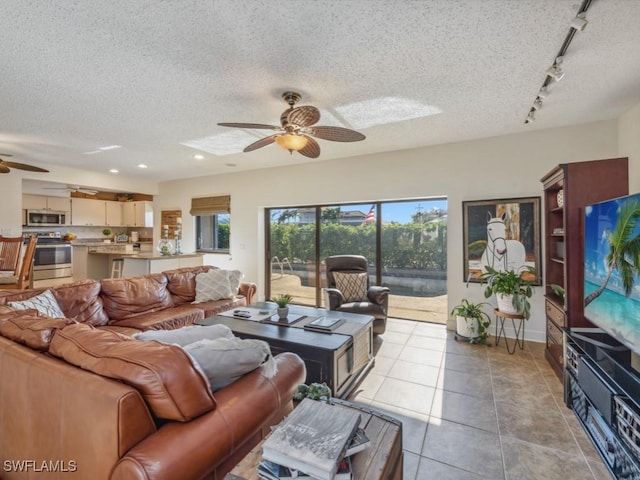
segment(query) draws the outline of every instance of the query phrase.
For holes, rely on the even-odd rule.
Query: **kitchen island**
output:
[[[151,273],[157,273],[183,267],[189,267],[203,265],[203,260],[204,254],[200,253],[190,253],[174,255],[162,255],[158,253],[142,253],[140,254],[123,256],[124,262],[122,276],[128,277],[131,276],[145,275]]]

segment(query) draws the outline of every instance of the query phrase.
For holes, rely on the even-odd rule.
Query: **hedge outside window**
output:
[[[230,244],[230,196],[220,196],[218,197],[210,197],[196,198],[192,199],[192,207],[190,211],[191,215],[195,216],[196,230],[196,250],[203,252],[213,252],[228,253]]]

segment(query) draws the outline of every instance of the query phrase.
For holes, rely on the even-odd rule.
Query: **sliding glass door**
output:
[[[370,284],[389,286],[391,291],[389,316],[445,323],[447,318],[446,305],[446,199],[424,199],[422,200],[307,206],[292,208],[275,208],[266,210],[266,257],[267,263],[266,294],[268,299],[283,293],[292,294],[295,303],[324,307],[322,288],[326,286],[325,258],[332,255],[349,254],[362,255],[368,260]]]

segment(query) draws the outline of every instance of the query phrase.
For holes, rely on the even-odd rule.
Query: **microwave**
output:
[[[51,210],[26,210],[26,226],[53,226],[66,225],[66,220],[67,212]]]

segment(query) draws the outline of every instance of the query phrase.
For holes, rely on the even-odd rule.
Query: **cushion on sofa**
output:
[[[57,330],[77,322],[73,320],[64,318],[57,318],[41,317],[36,310],[27,310],[25,311],[15,311],[15,315],[4,315],[0,320],[0,335],[13,341],[39,351],[47,351],[53,336]]]
[[[345,299],[345,302],[360,302],[367,301],[367,273],[363,272],[355,273],[333,272],[334,280],[335,278],[336,287],[343,295]]]
[[[201,266],[180,268],[163,272],[168,281],[167,287],[173,298],[174,304],[179,305],[185,303],[190,303],[194,301],[196,289],[196,275],[206,272],[217,267],[206,265]]]
[[[101,280],[102,289],[100,294],[104,303],[104,308],[111,322],[126,319],[144,313],[149,313],[165,309],[173,306],[173,301],[167,287],[167,277],[161,273],[142,276]]]
[[[206,339],[185,345],[184,350],[191,355],[208,378],[213,391],[218,390],[236,381],[243,375],[255,369],[264,364],[264,377],[271,378],[276,372],[276,365],[271,353],[269,345],[261,340],[233,338]]]
[[[212,269],[207,272],[196,275],[196,294],[194,303],[216,300],[229,299],[237,295],[242,275],[240,271],[236,270],[231,271],[220,269]]]
[[[172,344],[183,346],[205,339],[214,340],[220,338],[225,338],[229,339],[234,337],[230,328],[225,325],[212,325],[208,326],[192,325],[172,330],[151,330],[138,333],[133,335],[133,338],[142,341],[146,341],[155,340],[163,343]]]
[[[52,291],[66,317],[81,323],[86,323],[95,326],[107,325],[109,319],[103,307],[103,300],[99,295],[101,290],[101,286],[100,282],[92,280],[84,280],[76,282],[62,285],[53,288]]]
[[[65,318],[65,316],[52,292],[49,289],[40,294],[23,301],[10,301],[7,305],[15,309],[20,310],[34,309],[42,314],[52,318]]]
[[[169,330],[191,325],[195,322],[204,318],[204,311],[189,304],[187,304],[149,313],[144,313],[108,324],[126,327],[132,327],[142,331],[147,330]]]
[[[194,366],[186,352],[179,347],[155,342],[140,342],[121,334],[83,324],[75,324],[58,331],[50,344],[50,353],[65,360],[69,363],[100,375],[121,381],[139,390],[153,412],[158,418],[181,421],[188,421],[215,408],[215,402],[207,380]]]

